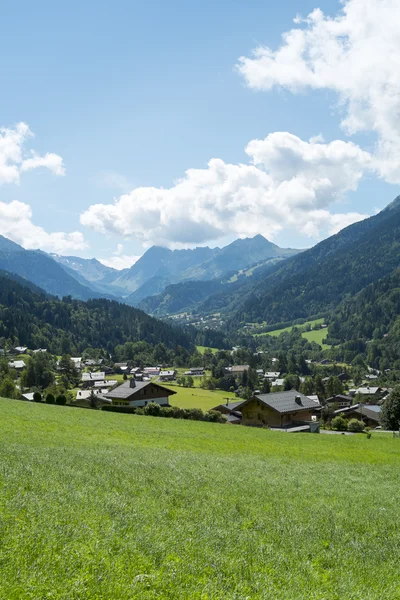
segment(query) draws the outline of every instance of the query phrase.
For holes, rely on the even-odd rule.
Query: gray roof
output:
[[[261,394],[254,396],[259,400],[280,414],[284,414],[306,410],[314,409],[318,407],[318,405],[315,401],[310,399],[306,396],[295,390],[288,390],[290,391],[277,392],[266,394]],[[247,400],[242,403],[243,405],[252,400]],[[296,398],[300,398],[300,403],[296,402]]]
[[[242,404],[243,404],[243,400],[239,400],[241,401],[229,402],[229,404],[223,403],[221,403],[217,406],[212,409],[213,410],[218,410],[223,407],[231,411],[235,411],[236,407]]]
[[[334,414],[344,414],[344,415],[353,413],[361,417],[365,417],[378,423],[380,422],[381,407],[377,405],[372,405],[359,404],[349,407],[336,410]]]
[[[176,394],[176,392],[150,381],[135,381],[136,385],[133,389],[130,385],[130,381],[126,381],[115,389],[104,394],[108,398],[123,399],[127,399],[138,392],[140,390],[150,385],[151,384],[165,390],[169,395]]]

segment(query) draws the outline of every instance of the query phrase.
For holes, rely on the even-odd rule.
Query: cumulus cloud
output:
[[[30,206],[24,203],[15,200],[9,203],[0,202],[0,234],[23,246],[25,249],[40,249],[61,254],[73,250],[83,250],[88,246],[84,239],[83,234],[77,231],[69,233],[59,232],[48,233],[42,227],[35,225],[32,221],[32,212]]]
[[[366,217],[359,213],[331,214],[328,209],[334,202],[341,202],[347,191],[356,189],[359,181],[365,172],[372,168],[370,155],[354,144],[341,141],[325,143],[319,138],[304,141],[290,133],[276,132],[261,140],[252,140],[245,149],[252,164],[228,164],[220,159],[211,159],[206,169],[191,169],[169,189],[145,187],[138,188],[117,198],[113,203],[91,205],[81,216],[81,223],[97,231],[135,237],[145,245],[158,244],[180,247],[212,241],[227,235],[250,236],[261,233],[272,239],[283,228],[293,228],[315,238],[335,232],[341,223],[348,224]]]
[[[347,134],[370,131],[377,134],[376,162],[382,176],[392,183],[400,183],[400,118],[400,37],[398,27],[400,19],[400,3],[396,0],[345,0],[339,13],[333,17],[326,16],[320,9],[316,9],[304,19],[295,18],[296,27],[283,34],[281,46],[275,51],[266,46],[258,46],[249,57],[240,57],[237,67],[251,88],[259,90],[270,90],[277,86],[295,93],[308,89],[326,89],[337,93],[341,107],[344,111],[342,125]]]
[[[124,247],[122,244],[118,244],[116,250],[111,257],[104,259],[99,259],[100,262],[106,266],[119,270],[131,267],[140,257],[135,255],[128,255],[124,253]]]
[[[52,153],[48,153],[42,156],[33,151],[29,153],[24,150],[25,145],[28,139],[34,136],[27,124],[21,122],[17,124],[14,129],[0,128],[0,185],[6,183],[19,183],[21,173],[30,170],[38,168],[46,168],[58,175],[65,175],[65,170],[63,160],[59,155]]]

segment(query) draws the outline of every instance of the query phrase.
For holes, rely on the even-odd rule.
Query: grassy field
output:
[[[267,333],[254,334],[254,337],[258,337],[268,335],[276,337],[277,337],[282,334],[281,333],[285,332],[290,331],[292,330],[294,326],[290,326],[288,327],[274,330]],[[301,325],[297,325],[296,327],[301,328],[305,328],[308,324],[312,327],[317,324],[321,324],[324,323],[324,319],[320,318],[315,320],[306,322]]]
[[[313,341],[320,345],[323,349],[329,349],[331,346],[323,343],[323,339],[327,338],[328,331],[325,327],[324,329],[314,330],[302,333],[302,337],[306,338],[307,340],[311,342]]]
[[[400,440],[373,433],[371,440],[364,436],[292,435],[244,427],[115,414],[39,404],[0,400],[0,600],[125,600],[140,599],[239,600],[252,599],[291,600],[392,600],[400,598],[399,460]]]
[[[206,349],[210,349],[214,355],[216,353],[220,350],[217,348],[208,348],[204,346],[199,346],[199,345],[195,347],[197,349],[199,353],[204,354],[204,353]]]
[[[233,393],[220,390],[211,391],[202,389],[198,387],[190,388],[183,388],[177,385],[166,384],[161,384],[178,393],[170,398],[170,404],[176,406],[183,408],[200,408],[205,411],[215,407],[222,403],[226,403],[226,398],[230,398],[231,401],[236,401],[239,399]]]
[[[303,331],[302,336],[309,341],[313,341],[320,345],[324,349],[330,348],[330,346],[322,343],[322,339],[326,338],[328,332],[327,329],[317,329],[319,330]],[[267,335],[277,337],[284,332],[292,331],[293,325],[285,328],[274,330],[267,333],[255,334],[254,333],[254,337],[261,337]],[[298,328],[303,329],[308,325],[312,327],[317,324],[321,324],[324,323],[324,319],[320,318],[297,326]]]

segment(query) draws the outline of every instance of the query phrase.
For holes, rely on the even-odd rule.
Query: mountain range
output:
[[[331,314],[343,301],[354,296],[372,284],[394,273],[400,266],[400,196],[378,214],[348,227],[307,250],[302,251],[280,248],[259,235],[252,238],[238,240],[223,248],[196,248],[192,250],[174,250],[153,246],[130,268],[120,271],[107,267],[95,259],[85,259],[48,255],[40,251],[26,250],[0,235],[0,269],[14,273],[56,296],[69,296],[83,300],[105,297],[136,306],[155,316],[163,316],[189,310],[204,315],[219,312],[231,331],[237,331],[244,323],[255,322],[272,324],[304,319],[320,314]]]
[[[281,249],[259,235],[253,238],[237,240],[223,248],[196,248],[192,250],[171,250],[161,247],[153,246],[131,267],[120,271],[106,266],[96,259],[87,259],[71,256],[60,256],[56,254],[47,254],[39,250],[27,250],[0,235],[0,269],[16,274],[32,282],[47,292],[58,297],[69,296],[82,300],[104,297],[111,299],[117,299],[134,307],[147,297],[164,292],[165,288],[173,283],[196,280],[203,281],[218,279],[238,272],[238,269],[247,268],[258,261],[281,260],[298,252],[290,249]]]

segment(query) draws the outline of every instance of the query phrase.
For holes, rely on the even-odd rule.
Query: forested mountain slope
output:
[[[73,350],[81,352],[87,347],[102,348],[112,352],[115,346],[127,342],[145,341],[154,344],[163,343],[170,348],[180,345],[186,348],[192,348],[191,339],[184,331],[161,322],[132,307],[113,301],[98,299],[85,302],[68,298],[62,300],[48,296],[39,290],[33,291],[5,274],[0,274],[0,338],[14,338],[21,344],[33,348],[38,347],[47,348],[55,354],[69,353]]]
[[[84,300],[91,298],[99,298],[100,294],[81,284],[72,277],[58,264],[49,256],[42,252],[38,251],[26,250],[0,235],[0,270],[4,270],[17,275],[32,282],[49,293],[60,297],[68,295]]]
[[[231,321],[231,327],[235,328],[240,323],[261,320],[270,323],[294,320],[334,309],[347,294],[355,294],[371,283],[390,273],[400,265],[400,199],[397,199],[377,215],[348,227],[314,247],[288,260],[282,265],[278,265],[274,272],[256,283],[251,290],[251,297],[246,299]]]

